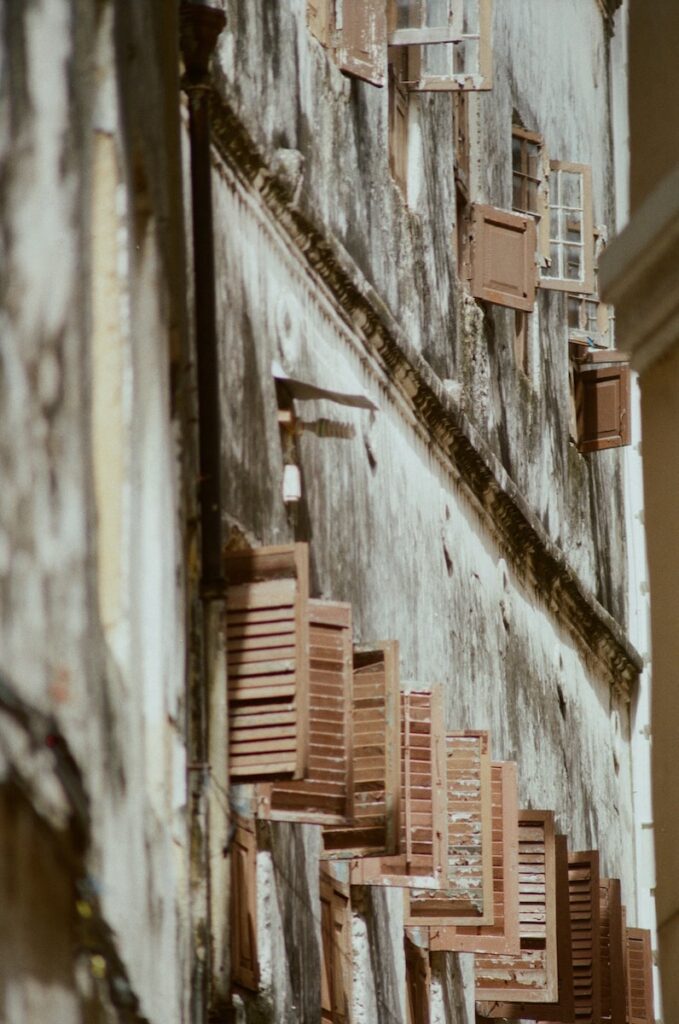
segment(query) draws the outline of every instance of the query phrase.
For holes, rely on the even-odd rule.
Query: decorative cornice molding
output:
[[[644,663],[620,626],[586,588],[477,430],[419,352],[411,345],[380,296],[367,281],[342,245],[317,223],[311,205],[271,171],[269,163],[217,86],[211,97],[212,139],[221,157],[243,183],[258,192],[273,217],[331,292],[346,321],[363,337],[367,352],[375,359],[444,458],[522,580],[529,584],[554,616],[567,628],[587,657],[593,657],[606,673],[614,692],[628,700]]]

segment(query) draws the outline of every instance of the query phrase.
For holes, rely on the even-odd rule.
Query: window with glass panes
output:
[[[514,125],[512,132],[512,208],[517,212],[540,215],[539,196],[542,138],[537,135]]]
[[[560,288],[574,292],[591,292],[593,288],[593,242],[591,200],[591,169],[583,165],[567,164],[555,161],[550,166],[549,199],[549,261],[542,273],[542,286]]]

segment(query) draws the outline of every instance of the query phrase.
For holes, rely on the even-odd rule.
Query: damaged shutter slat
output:
[[[336,27],[338,43],[338,61],[340,69],[348,75],[358,77],[376,86],[382,86],[386,83],[387,60],[386,44],[387,36],[386,7],[384,0],[340,0],[336,6]]]
[[[351,866],[351,880],[353,884],[385,884],[405,887],[422,883],[423,876],[427,877],[430,884],[440,885],[445,875],[446,851],[445,733],[441,687],[428,691],[401,693],[401,804],[399,853],[392,857],[366,857],[354,859]]]
[[[516,953],[520,952],[518,880],[518,794],[517,765],[513,762],[498,762],[491,765],[492,814],[493,895],[494,923],[487,925],[435,927],[430,928],[432,950],[498,953]]]
[[[466,731],[446,734],[446,763],[447,841],[446,864],[447,878],[444,889],[411,889],[406,921],[409,926],[443,926],[451,924],[489,924],[493,922],[492,819],[492,800],[489,738],[487,732]]]

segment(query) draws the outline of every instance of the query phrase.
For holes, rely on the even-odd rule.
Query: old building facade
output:
[[[235,735],[253,663],[268,664],[267,691],[245,708],[255,718],[282,683],[283,660],[245,655],[286,600],[311,633],[311,672],[319,623],[343,629],[357,712],[344,692],[342,782],[352,776],[353,811],[334,808],[336,832],[354,825],[372,777],[360,757],[391,759],[403,819],[414,825],[397,747],[410,750],[399,693],[435,694],[429,732],[483,736],[485,762],[515,762],[518,812],[550,811],[571,852],[597,850],[600,878],[618,879],[629,926],[653,927],[643,801],[648,778],[644,712],[643,556],[633,541],[638,425],[628,366],[615,348],[614,312],[597,299],[597,260],[626,209],[625,8],[595,0],[510,0],[416,3],[228,0],[222,5],[34,0],[3,12],[2,170],[3,266],[0,437],[5,472],[0,533],[2,596],[0,705],[3,911],[0,1006],[8,1021],[380,1021],[470,1022],[483,992],[473,952],[436,948],[429,923],[417,928],[400,884],[370,884],[366,858],[339,856],[321,808],[281,812],[272,789],[284,727]],[[357,679],[379,650],[396,693],[380,736],[362,741]],[[296,765],[314,765],[313,675],[308,706],[300,682],[294,696]],[[285,646],[276,638],[301,681],[301,647]],[[258,586],[278,596],[257,619]],[[385,830],[399,831],[385,797]],[[311,733],[310,761],[299,737]]]

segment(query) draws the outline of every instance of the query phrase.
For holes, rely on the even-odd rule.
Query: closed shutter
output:
[[[338,47],[338,62],[341,69],[347,74],[361,78],[376,86],[384,86],[386,79],[387,51],[386,10],[385,0],[340,0],[336,5],[335,26],[337,31]]]
[[[406,976],[406,999],[407,1011],[406,1018],[407,1024],[429,1024],[430,1018],[430,1003],[431,973],[428,950],[421,947],[410,938],[407,930],[404,939],[404,945]]]
[[[601,366],[591,369],[577,368],[575,374],[575,402],[577,429],[578,449],[584,453],[630,444],[630,371],[628,365],[619,363],[611,366]]]
[[[475,961],[476,996],[477,1000],[530,1003],[556,1002],[558,995],[557,951],[557,879],[556,844],[552,811],[520,811],[519,818],[519,917],[521,952],[515,955],[497,955],[477,954]],[[496,1013],[486,1003],[483,1013],[488,1016],[501,1015]]]
[[[621,888],[619,879],[600,879],[600,919],[602,976],[601,981],[601,1013],[602,1021],[612,1024],[625,1024],[626,1017],[625,1000],[625,978]]]
[[[373,650],[355,650],[353,661],[353,815],[350,826],[327,826],[323,833],[325,855],[335,857],[377,856],[396,853],[399,833],[400,793],[399,674],[399,655],[397,641],[386,641]]]
[[[573,977],[573,933],[572,928],[578,909],[578,903],[572,899],[566,836],[555,836],[556,917],[556,997],[546,1002],[533,1001],[532,996],[527,996],[522,988],[521,998],[510,1002],[478,1003],[477,1008],[490,1018],[521,1018],[530,1020],[572,1022],[575,1018],[575,1007]],[[520,961],[516,960],[516,980],[538,982],[538,988],[541,983],[532,964],[533,951],[531,940],[527,940],[523,958],[528,957],[528,974],[523,976]],[[515,982],[511,982],[504,999],[508,999],[511,987],[516,987]],[[529,899],[531,893],[526,893],[525,899]],[[549,964],[549,953],[545,960]]]
[[[395,857],[357,858],[351,864],[351,880],[353,884],[384,884],[400,886],[422,885],[424,875],[428,884],[439,885],[444,880],[446,865],[446,827],[445,740],[442,692],[440,686],[431,691],[401,693],[401,802],[399,852]]]
[[[321,929],[321,1020],[338,1024],[344,1024],[349,1020],[351,993],[351,917],[349,888],[322,869],[320,879]]]
[[[492,802],[490,757],[488,732],[467,731],[446,734],[446,796],[448,820],[446,865],[447,875],[446,887],[440,891],[433,889],[413,889],[410,894],[407,924],[414,926],[440,926],[452,924],[487,924],[493,921],[492,874]]]
[[[626,928],[626,936],[627,1014],[628,1024],[651,1024],[654,1020],[654,1007],[651,941],[650,932],[644,929]]]
[[[227,556],[226,563],[228,584],[227,611],[229,726],[229,768],[231,776],[239,782],[278,778],[304,778],[308,767],[308,744],[307,735],[309,652],[308,629],[308,550],[305,544],[263,548]]]
[[[230,896],[231,970],[232,983],[256,992],[258,987],[258,976],[256,930],[256,841],[253,824],[238,818],[230,850],[231,864]]]
[[[494,921],[489,925],[437,927],[430,928],[432,950],[498,953],[516,953],[520,952],[518,880],[518,825],[517,768],[515,762],[498,762],[491,765],[493,885]]]
[[[472,269],[471,290],[474,297],[493,303],[524,311],[532,311],[535,299],[536,269],[535,258],[537,241],[535,221],[533,217],[476,204],[472,209],[472,232],[471,259]]]
[[[353,656],[351,606],[345,603],[310,600],[308,604],[310,657],[309,670],[309,767],[306,779],[260,786],[258,804],[260,814],[279,820],[326,824],[344,824],[352,812],[352,726]]]

